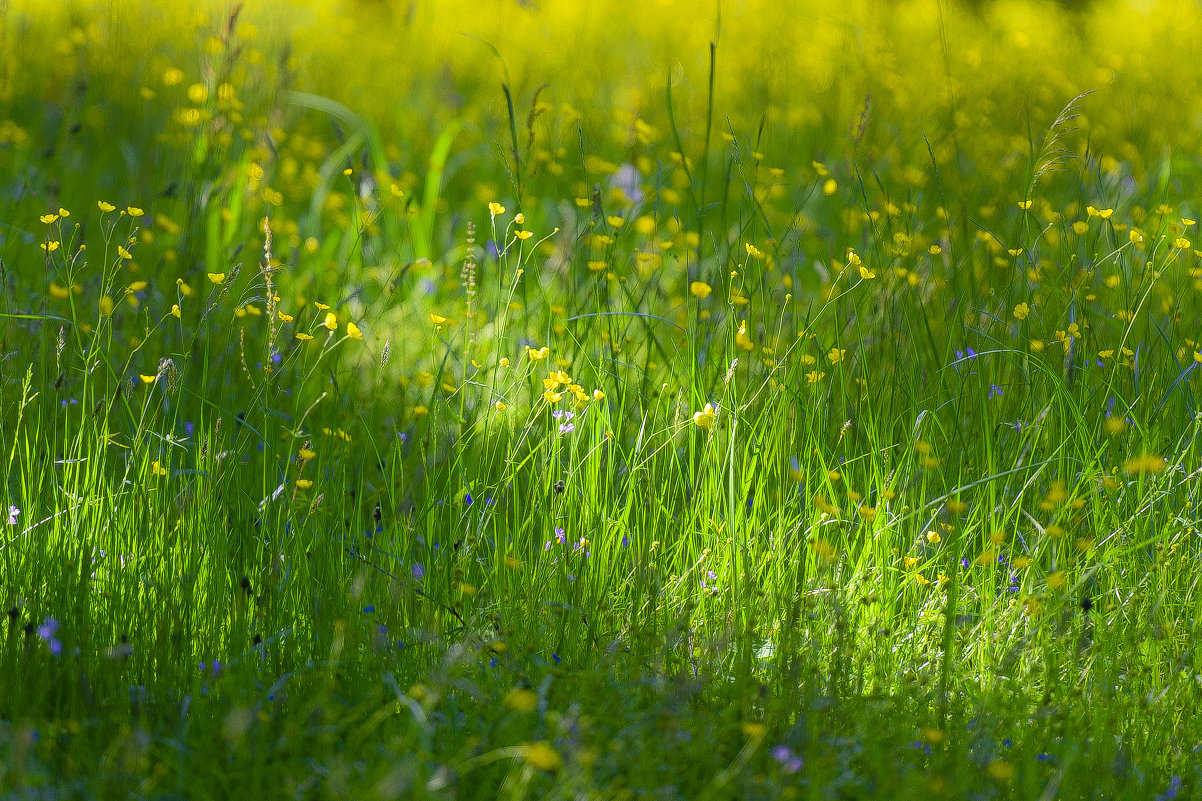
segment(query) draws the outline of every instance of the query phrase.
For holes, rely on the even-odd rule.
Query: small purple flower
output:
[[[52,617],[47,616],[42,623],[37,629],[37,636],[45,643],[51,655],[56,657],[60,655],[62,651],[62,644],[56,635],[60,627],[59,621]]]
[[[414,579],[419,581],[426,575],[426,570],[423,564],[419,562],[415,562],[411,567],[411,574]]]
[[[37,629],[37,634],[40,639],[44,640],[50,640],[54,638],[60,626],[59,621],[52,617],[46,617],[41,625]]]
[[[1174,775],[1170,780],[1165,792],[1156,796],[1156,801],[1172,801],[1177,798],[1182,786],[1182,781],[1180,776]]]
[[[556,527],[554,531],[556,539],[560,545],[565,544],[566,540],[566,533],[562,527]]]
[[[464,498],[464,504],[469,507],[473,501],[471,494],[465,491]]]
[[[17,525],[17,518],[21,512],[19,508],[11,504],[8,509],[8,514],[7,525],[12,526]]]
[[[987,399],[997,396],[1003,396],[1003,390],[999,385],[991,383]]]
[[[367,614],[375,613],[375,606],[370,604],[363,607],[363,612]]]
[[[783,772],[787,774],[791,774],[796,773],[801,770],[804,764],[804,760],[799,756],[795,754],[786,746],[782,744],[774,747],[769,751],[771,755],[780,765]]]
[[[567,434],[573,432],[575,428],[574,423],[569,422],[559,425],[559,434]]]

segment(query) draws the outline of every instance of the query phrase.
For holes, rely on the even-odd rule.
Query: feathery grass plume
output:
[[[239,350],[240,364],[253,390],[257,388],[255,380],[249,368],[246,356],[246,330],[244,326],[239,326]]]
[[[1025,197],[1031,197],[1039,181],[1062,170],[1068,162],[1076,158],[1076,154],[1070,150],[1060,146],[1060,142],[1069,134],[1078,129],[1070,124],[1080,116],[1080,108],[1084,99],[1094,92],[1086,91],[1076,96],[1065,105],[1051,125],[1046,133],[1041,147],[1032,164],[1032,173]]]
[[[460,283],[465,295],[466,301],[465,319],[470,321],[473,316],[473,305],[477,296],[476,277],[477,267],[475,257],[475,224],[472,220],[467,225],[466,242],[466,250],[460,273]]]
[[[269,216],[264,216],[263,221],[264,244],[263,249],[263,260],[260,264],[260,272],[264,280],[265,288],[265,305],[267,310],[268,326],[267,355],[267,363],[271,364],[272,360],[276,353],[278,303],[274,278],[274,271],[272,249],[272,230]]]

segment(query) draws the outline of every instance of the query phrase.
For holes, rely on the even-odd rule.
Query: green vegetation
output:
[[[936,4],[721,2],[703,19],[685,2],[626,4],[429,2],[70,2],[56,6],[0,0],[0,599],[0,793],[17,798],[1186,798],[1202,784],[1199,486],[1202,130],[1197,5]]]

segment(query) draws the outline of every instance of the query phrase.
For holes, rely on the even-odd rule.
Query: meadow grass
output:
[[[0,487],[0,792],[16,798],[1186,798],[1202,784],[1199,662],[1199,303],[1200,75],[1189,66],[1202,13],[1192,5],[844,4],[721,3],[703,17],[671,1],[630,12],[622,3],[481,4],[73,2],[54,6],[0,2]]]

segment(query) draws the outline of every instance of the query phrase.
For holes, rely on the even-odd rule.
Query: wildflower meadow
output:
[[[1200,378],[1202,374],[1202,6],[1176,0],[1025,1],[519,0],[0,0],[0,797],[20,799],[1186,799],[1202,793]]]

